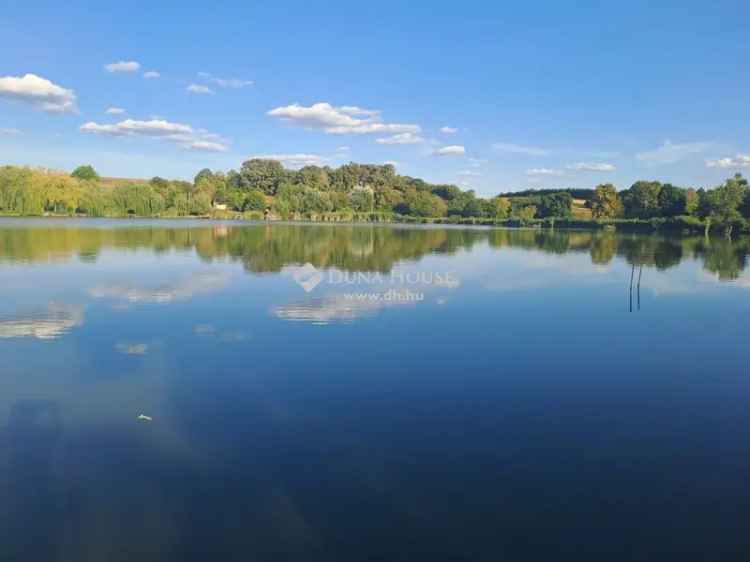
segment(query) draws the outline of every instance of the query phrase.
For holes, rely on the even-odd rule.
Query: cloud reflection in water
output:
[[[44,340],[52,340],[63,336],[70,332],[73,328],[82,326],[84,322],[84,312],[83,307],[76,305],[69,305],[57,302],[50,302],[46,310],[29,312],[6,316],[0,316],[0,339],[29,337]]]
[[[324,325],[339,322],[352,322],[358,319],[376,314],[382,310],[388,308],[407,305],[413,306],[423,301],[423,295],[419,293],[414,293],[404,289],[392,289],[386,292],[355,294],[341,294],[291,303],[272,308],[272,314],[278,318],[286,321],[305,322],[320,325]],[[416,300],[415,295],[422,297]]]
[[[230,279],[229,273],[223,272],[206,272],[195,274],[177,283],[167,284],[156,287],[140,287],[132,285],[123,284],[103,285],[95,287],[89,290],[89,295],[96,299],[113,299],[126,301],[132,303],[155,303],[160,304],[189,299],[198,294],[208,293],[218,291],[226,287]]]

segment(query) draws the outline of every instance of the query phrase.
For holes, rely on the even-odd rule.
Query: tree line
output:
[[[81,166],[69,174],[47,170],[8,166],[0,167],[0,213],[20,215],[83,215],[101,217],[141,216],[150,217],[207,216],[221,210],[256,218],[266,213],[285,219],[305,218],[314,219],[337,216],[370,220],[396,220],[400,217],[431,219],[485,219],[491,221],[550,219],[571,219],[575,203],[589,210],[592,217],[599,220],[646,220],[685,217],[698,221],[708,229],[717,224],[728,234],[747,228],[750,217],[750,191],[747,180],[738,174],[712,190],[684,188],[656,181],[638,181],[625,191],[619,191],[611,184],[601,185],[592,190],[572,188],[522,191],[502,194],[491,198],[480,198],[471,190],[463,190],[453,184],[431,184],[421,179],[397,174],[394,166],[350,163],[337,168],[310,165],[297,170],[288,170],[277,160],[251,159],[227,173],[204,169],[190,182],[155,177],[149,180],[108,180],[101,178],[91,165]]]
[[[593,217],[600,219],[643,219],[689,217],[701,219],[707,232],[713,223],[722,227],[726,235],[731,237],[733,230],[747,229],[750,224],[750,189],[747,181],[741,174],[737,174],[712,190],[677,187],[668,183],[664,184],[657,181],[638,181],[627,190],[620,192],[611,184],[600,185],[595,189],[590,202]]]
[[[104,216],[203,216],[220,209],[241,213],[257,213],[267,211],[281,218],[312,217],[338,213],[391,217],[403,216],[431,218],[449,217],[524,218],[564,215],[570,207],[569,194],[552,194],[526,200],[497,197],[488,199],[478,198],[473,190],[465,191],[452,184],[432,184],[420,179],[397,174],[393,166],[350,163],[337,168],[306,166],[298,170],[287,170],[278,160],[252,159],[243,163],[239,170],[232,170],[227,173],[205,169],[200,171],[192,182],[169,180],[158,177],[142,181],[122,180],[104,181],[90,165],[77,167],[70,175],[48,170],[7,166],[0,168],[0,211],[6,214],[33,215],[46,214]]]

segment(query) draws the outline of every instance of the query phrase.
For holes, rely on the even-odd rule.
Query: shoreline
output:
[[[209,221],[226,223],[230,222],[256,224],[350,225],[419,226],[521,229],[594,231],[608,231],[626,233],[677,233],[686,235],[707,234],[706,223],[692,217],[641,219],[530,219],[525,220],[517,219],[462,218],[452,220],[446,217],[437,218],[400,216],[389,219],[377,214],[376,218],[346,216],[274,218],[267,219],[249,214],[214,213],[210,215],[191,216],[103,216],[50,214],[40,215],[22,215],[0,214],[0,219],[52,221],[57,220],[106,220],[126,223],[130,221]],[[711,235],[718,235],[723,231],[723,224],[713,223],[708,226]],[[742,229],[737,234],[748,234],[750,230]]]

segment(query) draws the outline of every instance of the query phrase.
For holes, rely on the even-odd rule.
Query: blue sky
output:
[[[108,5],[78,2],[6,2],[0,21],[0,162],[67,169],[90,162],[105,176],[190,178],[203,167],[228,171],[256,154],[283,158],[289,167],[303,163],[396,162],[398,172],[473,188],[482,195],[531,187],[593,186],[607,181],[625,189],[636,179],[657,179],[687,186],[712,186],[750,165],[750,140],[747,135],[750,39],[747,28],[750,6],[747,2],[450,2],[434,1],[366,2],[131,2]],[[105,113],[108,108],[121,108],[124,114]]]

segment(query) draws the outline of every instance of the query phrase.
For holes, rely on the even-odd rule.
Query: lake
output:
[[[745,526],[750,515],[750,371],[745,363],[750,313],[749,241],[616,234],[609,232],[227,223],[199,221],[2,220],[0,231],[0,561],[82,562],[253,561],[678,561],[747,559],[750,543]]]

